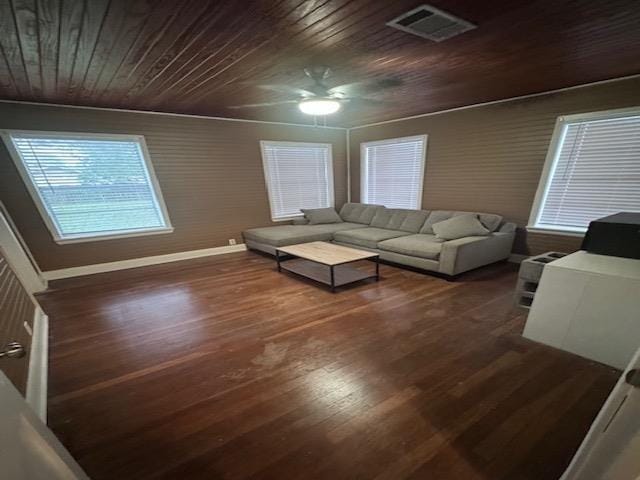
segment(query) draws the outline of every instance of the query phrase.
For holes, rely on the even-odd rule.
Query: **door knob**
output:
[[[6,357],[9,358],[20,358],[24,357],[26,353],[24,347],[20,343],[16,342],[10,342],[4,350],[0,351],[0,358]]]

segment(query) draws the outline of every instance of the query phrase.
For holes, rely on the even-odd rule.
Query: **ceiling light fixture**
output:
[[[328,98],[324,99],[313,98],[311,99],[301,100],[298,105],[299,109],[306,114],[319,116],[332,114],[338,111],[341,107],[340,101]]]

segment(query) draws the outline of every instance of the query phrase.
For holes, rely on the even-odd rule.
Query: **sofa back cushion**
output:
[[[399,226],[399,230],[415,233],[418,233],[428,217],[430,212],[423,210],[407,210],[407,214],[401,225]]]
[[[385,208],[380,205],[375,205],[359,203],[345,203],[340,210],[340,216],[344,222],[349,222],[365,224],[370,224],[377,211]]]
[[[378,211],[372,220],[371,225],[373,227],[410,232],[411,233],[418,233],[428,216],[429,212],[420,210],[400,209],[383,209]]]
[[[310,225],[324,224],[339,223],[343,222],[342,218],[338,214],[332,206],[328,208],[306,209],[301,209],[305,217]]]
[[[497,230],[502,222],[503,218],[502,216],[495,214],[459,211],[446,211],[434,210],[429,215],[419,233],[428,234],[434,234],[433,227],[432,229],[433,224],[446,220],[455,216],[474,214],[478,216],[479,220],[482,224],[489,232],[493,232]]]
[[[394,211],[392,209],[388,209],[384,208],[377,211],[374,216],[370,223],[370,227],[382,228],[386,228],[390,221]]]

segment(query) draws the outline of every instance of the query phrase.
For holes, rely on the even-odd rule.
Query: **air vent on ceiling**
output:
[[[459,18],[429,5],[425,4],[401,15],[386,24],[394,28],[410,33],[438,42],[451,38],[469,30],[476,28],[476,25]]]

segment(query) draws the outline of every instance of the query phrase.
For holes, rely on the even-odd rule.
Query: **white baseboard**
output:
[[[27,384],[26,399],[28,403],[39,417],[40,417],[45,424],[47,420],[47,392],[48,370],[48,318],[40,308],[36,306],[33,326],[34,324],[31,346]]]
[[[509,262],[515,263],[519,264],[520,263],[524,260],[529,257],[528,255],[518,254],[511,254],[508,259]]]
[[[134,268],[197,258],[242,251],[246,250],[246,244],[234,245],[195,250],[162,255],[152,256],[113,262],[103,263],[42,272],[45,280],[54,280],[74,277]]]

